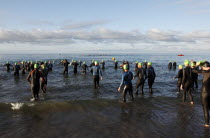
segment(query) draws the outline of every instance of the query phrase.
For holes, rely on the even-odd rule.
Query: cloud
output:
[[[133,44],[144,43],[148,44],[159,43],[186,43],[190,44],[195,43],[208,43],[210,40],[210,33],[208,32],[200,31],[196,31],[188,33],[184,33],[176,31],[164,31],[157,29],[153,29],[146,31],[148,32],[130,31],[119,31],[101,28],[102,29],[96,29],[91,31],[83,30],[76,31],[56,30],[48,31],[37,29],[29,31],[15,30],[9,30],[1,29],[0,32],[0,43],[19,43],[42,44],[66,44],[79,43],[83,41],[93,43],[100,43],[98,44],[107,43],[116,43]]]
[[[56,24],[50,21],[46,20],[32,20],[25,22],[29,25],[33,25],[36,26],[39,25],[37,26],[44,25],[49,25],[53,26],[56,25]]]
[[[62,27],[60,28],[64,30],[68,29],[66,30],[79,29],[84,29],[94,27],[101,25],[106,24],[109,22],[104,20],[103,20],[100,20],[96,21],[92,21],[86,22],[76,23],[72,23],[70,24],[64,23],[67,24]]]

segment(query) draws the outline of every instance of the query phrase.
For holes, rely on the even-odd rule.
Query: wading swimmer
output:
[[[99,63],[98,61],[95,61],[95,67],[94,65],[91,69],[93,74],[93,81],[95,90],[97,88],[99,88],[99,83],[100,77],[102,81],[102,72],[100,68]]]
[[[152,62],[148,62],[147,67],[147,75],[148,79],[149,93],[152,94],[153,92],[152,87],[156,77],[156,74],[153,67],[152,66]]]
[[[40,70],[42,75],[41,84],[41,90],[44,92],[42,93],[46,93],[47,87],[47,80],[48,72],[49,72],[45,64],[44,63],[41,67],[43,68]]]
[[[178,74],[174,79],[178,78],[177,85],[178,92],[180,92],[182,82],[183,74],[183,66],[181,65],[179,65],[179,69]]]
[[[67,60],[66,58],[63,62],[64,70],[63,69],[63,74],[66,74],[64,73],[68,74],[68,65],[70,64]]]
[[[133,95],[132,83],[132,79],[134,79],[133,77],[133,73],[128,70],[128,65],[123,65],[123,68],[124,72],[122,76],[122,81],[118,89],[119,93],[121,89],[121,86],[123,90],[122,94],[122,98],[123,102],[126,102],[126,95],[128,91],[130,96],[130,97],[132,101],[134,100]]]
[[[143,94],[144,94],[143,90],[144,86],[144,83],[147,77],[146,72],[146,70],[142,67],[142,63],[138,63],[138,66],[135,77],[138,77],[138,79],[136,83],[136,90],[135,94],[138,95],[138,88],[140,87],[142,95]]]

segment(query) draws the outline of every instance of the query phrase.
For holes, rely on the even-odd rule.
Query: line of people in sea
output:
[[[202,87],[201,92],[201,100],[203,108],[205,121],[205,126],[209,128],[209,120],[210,98],[210,63],[207,61],[198,61],[200,62],[185,60],[184,65],[179,65],[179,69],[178,74],[174,78],[178,78],[177,85],[178,92],[182,92],[182,101],[186,103],[186,94],[188,94],[190,99],[190,103],[194,104],[192,92],[195,83],[195,88],[199,88],[197,83],[198,79],[198,74],[202,74],[204,78],[203,79]],[[156,76],[155,70],[152,66],[152,62],[135,62],[135,76],[130,69],[130,65],[128,61],[123,61],[121,65],[118,66],[118,62],[116,59],[114,62],[114,69],[121,68],[123,71],[122,76],[122,80],[118,89],[119,92],[122,93],[122,97],[121,101],[126,103],[126,96],[128,92],[131,101],[134,101],[132,80],[137,79],[135,89],[135,94],[138,95],[139,93],[139,88],[142,95],[144,94],[144,85],[147,79],[149,89],[149,93],[152,94],[153,92],[152,87],[154,83]],[[13,67],[15,76],[19,75],[20,69],[24,75],[29,70],[29,74],[27,79],[30,84],[32,93],[32,101],[39,99],[39,92],[40,88],[45,94],[47,89],[47,77],[49,72],[53,70],[53,65],[51,61],[47,62],[23,62],[25,61],[17,63],[17,61],[14,66],[8,62],[3,66],[7,66],[7,71],[11,71],[10,67]],[[85,74],[89,71],[93,74],[93,84],[95,89],[100,88],[99,81],[102,80],[102,70],[100,69],[105,69],[105,61],[103,60],[100,62],[92,60],[91,64],[89,66],[84,62],[72,60],[70,63],[66,58],[59,63],[64,66],[63,74],[68,74],[68,66],[73,66],[73,72],[76,74],[78,70],[78,66],[82,66],[82,73]],[[171,64],[169,61],[168,67],[176,69],[176,63]],[[102,67],[99,67],[101,63]]]

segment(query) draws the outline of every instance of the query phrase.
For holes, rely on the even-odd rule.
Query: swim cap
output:
[[[210,66],[209,62],[205,61],[207,62],[204,62],[203,67],[210,67]]]
[[[35,64],[34,67],[35,69],[38,68],[38,64]]]
[[[197,62],[196,64],[197,66],[200,65],[200,62]]]
[[[48,61],[45,61],[45,65],[47,62]]]
[[[114,61],[117,62],[117,60]]]
[[[184,67],[182,65],[178,65],[180,66],[178,67],[182,69]]]
[[[184,65],[189,65],[190,61],[189,63],[189,60],[185,60],[184,63]]]
[[[95,61],[95,63],[97,66],[99,62],[97,61]]]
[[[147,62],[146,59],[145,62]]]
[[[86,62],[83,62],[83,64],[86,64]]]
[[[152,64],[152,62],[148,62],[148,66],[151,66]]]
[[[137,60],[136,63],[139,63]]]
[[[138,66],[142,66],[142,65],[141,61],[139,64],[138,62]]]
[[[124,71],[125,70],[128,70],[128,65],[127,64],[123,66]]]
[[[15,62],[15,65],[17,65],[17,62]]]
[[[94,63],[94,61],[91,62]]]
[[[46,65],[42,65],[42,68],[45,69],[46,67]]]
[[[101,61],[104,62],[104,60]]]
[[[191,64],[191,66],[195,66],[196,65],[193,61]]]
[[[9,63],[7,60],[7,65]]]

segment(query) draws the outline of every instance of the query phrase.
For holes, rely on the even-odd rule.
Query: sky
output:
[[[210,53],[210,0],[0,0],[0,53],[74,53],[172,53],[176,54],[185,53]]]

